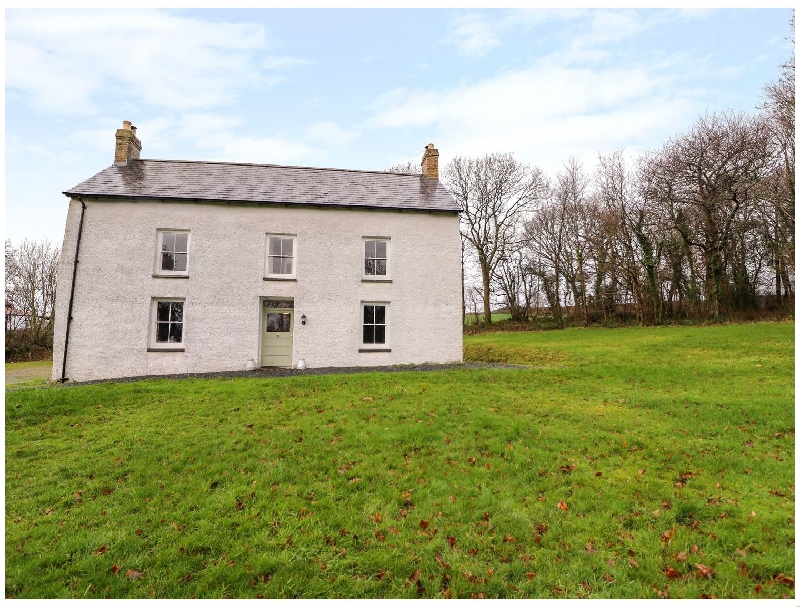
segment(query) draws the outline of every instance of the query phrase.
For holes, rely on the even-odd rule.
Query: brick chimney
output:
[[[124,165],[128,164],[130,160],[139,159],[142,145],[140,140],[136,136],[136,129],[130,121],[123,121],[123,127],[116,130],[116,144],[114,162],[115,165]]]
[[[435,148],[433,143],[429,143],[425,148],[424,154],[421,163],[422,174],[427,177],[433,179],[439,179],[438,159],[439,155],[438,150]]]

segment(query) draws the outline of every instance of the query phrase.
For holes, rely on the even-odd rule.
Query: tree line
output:
[[[578,159],[570,158],[553,178],[505,153],[488,154],[479,158],[456,157],[443,169],[443,182],[462,207],[461,231],[468,268],[471,264],[479,277],[473,284],[465,277],[464,307],[482,311],[485,324],[491,324],[492,307],[506,310],[514,321],[527,321],[546,310],[554,326],[563,329],[566,317],[584,324],[618,322],[619,310],[629,309],[642,326],[686,319],[744,318],[758,310],[791,311],[794,305],[794,56],[782,68],[780,78],[764,87],[765,103],[752,114],[728,111],[703,115],[680,135],[630,161],[621,149],[599,156],[597,168],[589,173]],[[406,163],[388,170],[406,172],[413,167]]]

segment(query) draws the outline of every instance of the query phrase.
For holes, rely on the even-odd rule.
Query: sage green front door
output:
[[[261,365],[273,367],[292,367],[293,320],[294,314],[293,309],[280,308],[264,308],[262,319],[262,350]]]

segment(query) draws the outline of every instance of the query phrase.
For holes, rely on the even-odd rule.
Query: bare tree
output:
[[[411,174],[417,175],[421,174],[421,164],[410,161],[406,161],[406,162],[393,165],[383,171],[388,173]]]
[[[549,306],[557,329],[564,329],[561,302],[561,286],[566,244],[566,223],[563,206],[551,202],[537,210],[530,221],[526,222],[524,229],[524,237],[526,246],[530,251],[532,261],[529,267],[529,272],[537,278]]]
[[[579,307],[582,313],[584,326],[588,325],[588,306],[586,284],[587,255],[589,246],[590,220],[590,211],[587,193],[589,182],[578,159],[571,157],[557,175],[552,193],[552,203],[560,208],[559,213],[564,225],[563,235],[564,241],[563,255],[561,269],[571,293],[576,313]]]
[[[765,183],[766,190],[765,195],[769,209],[764,216],[764,236],[770,242],[772,255],[771,264],[775,278],[774,288],[777,301],[789,299],[792,295],[792,278],[794,274],[795,192],[795,59],[793,53],[790,59],[781,66],[781,76],[775,81],[767,84],[764,88],[766,99],[764,106],[772,139],[772,151],[777,160],[775,171]],[[793,15],[790,23],[792,48],[794,49],[794,30],[795,20]]]
[[[527,248],[518,243],[507,251],[506,255],[498,264],[493,278],[497,288],[510,315],[512,322],[523,322],[529,320],[532,305],[536,302],[538,295],[538,286],[531,269],[532,262]]]
[[[56,283],[59,249],[47,240],[37,241],[24,239],[16,249],[7,239],[5,264],[6,276],[6,326],[7,356],[10,339],[28,349],[32,346],[51,349],[52,345]],[[9,313],[17,319],[14,331],[9,331]]]
[[[457,157],[445,167],[443,174],[446,186],[462,207],[462,235],[475,251],[482,278],[483,311],[486,324],[491,324],[491,303],[492,281],[498,265],[505,256],[508,249],[518,238],[519,229],[526,216],[541,196],[545,182],[540,170],[517,161],[512,154],[494,153],[476,159]]]

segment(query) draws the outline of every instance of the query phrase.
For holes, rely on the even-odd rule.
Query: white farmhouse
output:
[[[421,175],[269,165],[139,159],[141,144],[130,121],[116,131],[115,163],[65,193],[70,199],[58,279],[52,380],[77,381],[138,376],[241,370],[255,366],[302,367],[338,367],[460,362],[462,358],[459,206],[438,180],[438,152],[431,143],[424,151]]]

